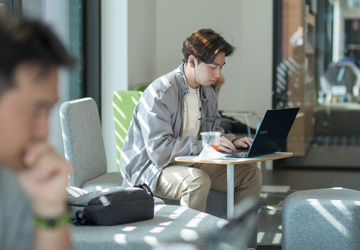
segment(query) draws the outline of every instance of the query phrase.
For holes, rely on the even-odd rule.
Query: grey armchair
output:
[[[69,183],[70,186],[79,187],[87,191],[92,191],[97,189],[101,189],[105,187],[121,187],[123,178],[120,172],[115,172],[107,173],[107,162],[99,116],[97,106],[94,100],[90,98],[85,98],[77,100],[64,102],[61,106],[60,113],[63,140],[66,160],[72,165],[72,172]]]

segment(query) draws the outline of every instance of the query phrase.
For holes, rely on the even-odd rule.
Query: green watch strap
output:
[[[61,216],[55,219],[45,219],[34,216],[32,219],[33,219],[34,224],[37,228],[44,229],[52,229],[60,227],[66,224],[70,221],[70,215],[68,211]]]

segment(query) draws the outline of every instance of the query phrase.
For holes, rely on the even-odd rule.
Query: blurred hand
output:
[[[52,218],[60,216],[66,211],[67,207],[65,202],[66,188],[68,184],[68,176],[70,173],[70,167],[66,162],[64,158],[58,155],[52,147],[45,142],[41,142],[28,147],[25,153],[23,160],[25,167],[17,171],[16,174],[18,181],[25,194],[29,197],[34,214],[44,218]]]
[[[220,137],[219,146],[219,150],[223,150],[222,151],[230,153],[236,151],[236,149],[233,143],[225,137],[223,136]]]
[[[238,148],[250,148],[251,145],[253,141],[253,139],[249,137],[245,137],[243,138],[237,139],[233,141],[233,144]]]
[[[225,80],[222,74],[221,74],[219,78],[218,78],[214,84],[211,85],[216,89],[220,89],[224,83],[225,81]]]

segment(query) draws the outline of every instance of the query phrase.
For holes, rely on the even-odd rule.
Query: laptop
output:
[[[252,144],[249,149],[240,149],[235,152],[226,155],[226,157],[247,158],[261,155],[270,154],[276,152],[281,151],[299,110],[299,108],[288,108],[286,109],[281,109],[267,110],[256,133]]]

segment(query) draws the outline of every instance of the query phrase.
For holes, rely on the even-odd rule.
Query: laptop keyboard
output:
[[[228,154],[224,157],[239,158],[245,158],[247,155],[247,153],[230,153],[232,154]]]

